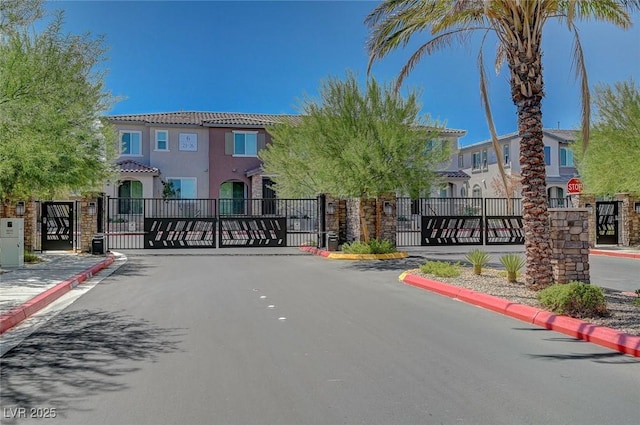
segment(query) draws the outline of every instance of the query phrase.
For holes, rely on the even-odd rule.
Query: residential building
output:
[[[161,198],[164,193],[181,199],[209,198],[237,200],[251,198],[266,198],[275,197],[268,176],[264,175],[258,153],[272,140],[266,128],[280,122],[299,123],[301,116],[243,113],[205,112],[181,112],[120,115],[106,117],[117,129],[119,140],[119,156],[116,162],[119,174],[118,182],[105,187],[105,194],[115,198]],[[470,175],[460,172],[453,162],[443,166],[441,173],[446,181],[442,189],[437,188],[439,196],[453,196],[465,185]],[[441,136],[450,142],[453,151],[452,158],[456,158],[458,141],[466,132],[462,130],[442,129]],[[232,201],[229,205],[243,205]],[[130,209],[133,204],[122,204]]]
[[[515,197],[521,197],[520,178],[520,138],[517,132],[498,137],[500,151],[496,154],[490,139],[458,148],[457,168],[470,176],[466,185],[460,189],[458,196],[465,197],[482,197],[489,198],[506,196],[499,172],[498,161],[502,162],[512,187],[512,191],[509,195]],[[571,146],[576,140],[577,132],[572,130],[550,129],[543,129],[543,136],[546,170],[547,193],[550,199],[560,199],[566,197],[566,184],[572,178],[578,175],[574,162]]]

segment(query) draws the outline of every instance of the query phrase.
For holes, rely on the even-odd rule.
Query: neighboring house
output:
[[[514,190],[509,195],[515,197],[521,197],[520,179],[519,146],[520,138],[517,133],[514,133],[498,137],[500,151],[497,156],[490,139],[459,148],[457,160],[458,169],[471,176],[466,186],[460,189],[458,196],[465,197],[479,197],[489,198],[506,196],[500,176],[497,161],[501,160]],[[570,145],[576,140],[577,134],[574,130],[563,130],[543,129],[543,139],[545,156],[547,191],[549,198],[559,200],[567,195],[566,191],[567,181],[579,174],[574,166],[573,153]]]
[[[128,198],[161,198],[166,184],[171,183],[174,190],[172,197],[187,199],[203,198],[242,199],[275,197],[269,177],[264,175],[258,153],[272,140],[265,128],[281,122],[295,123],[300,121],[300,115],[280,115],[243,113],[183,112],[118,115],[106,117],[118,130],[120,154],[116,162],[119,173],[118,183],[106,187],[105,192],[109,197]],[[453,162],[444,166],[441,172],[446,183],[439,192],[439,196],[454,196],[470,177],[458,170]],[[466,134],[464,130],[444,129],[440,135],[451,142],[452,158],[457,158],[458,139]],[[232,209],[242,203],[230,203]],[[135,204],[120,204],[130,206]]]

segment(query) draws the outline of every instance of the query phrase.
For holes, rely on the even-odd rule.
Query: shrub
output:
[[[386,239],[380,240],[376,239],[372,239],[369,243],[359,242],[361,241],[355,241],[351,243],[347,243],[343,245],[342,250],[344,253],[355,254],[380,254],[393,253],[397,251],[394,245],[390,240]]]
[[[27,263],[38,263],[44,261],[34,253],[30,251],[25,250],[24,253],[24,262]]]
[[[484,266],[489,262],[491,258],[487,252],[480,249],[475,249],[467,253],[465,258],[473,265],[475,275],[480,275]]]
[[[448,262],[438,261],[426,261],[425,264],[420,266],[421,272],[434,275],[438,277],[456,277],[461,274],[460,267],[459,263],[452,264]]]
[[[501,257],[500,260],[501,263],[505,268],[507,272],[507,280],[512,283],[516,281],[517,276],[519,272],[526,264],[526,260],[520,256],[516,254],[506,254]]]
[[[543,290],[538,293],[538,298],[544,307],[555,313],[567,315],[577,318],[604,316],[607,312],[603,289],[599,287],[575,281],[564,284],[555,284]]]

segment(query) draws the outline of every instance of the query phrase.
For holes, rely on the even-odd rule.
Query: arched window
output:
[[[143,210],[143,186],[141,182],[134,180],[129,180],[121,183],[118,188],[118,195],[119,199],[118,204],[118,210],[119,214],[141,214]]]
[[[482,190],[480,186],[478,185],[474,185],[473,188],[472,193],[472,197],[477,198],[481,198],[482,196]]]

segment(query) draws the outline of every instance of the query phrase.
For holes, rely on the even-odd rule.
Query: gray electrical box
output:
[[[5,267],[19,267],[24,265],[24,219],[20,218],[2,218],[0,221],[0,266]]]

